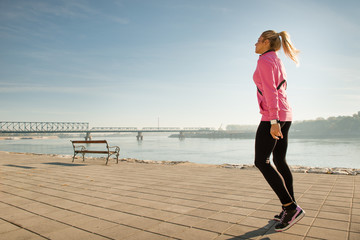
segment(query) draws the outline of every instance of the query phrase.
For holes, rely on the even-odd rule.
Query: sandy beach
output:
[[[294,182],[297,201],[306,211],[306,217],[286,232],[276,233],[273,228],[276,223],[271,218],[280,211],[280,203],[263,178],[258,170],[250,166],[226,166],[195,164],[187,162],[155,162],[125,159],[117,164],[112,159],[107,166],[103,158],[86,158],[85,162],[77,158],[73,164],[70,156],[23,154],[0,152],[0,239],[163,239],[296,239],[360,239],[360,175],[324,174],[312,174],[294,171]]]
[[[122,162],[133,163],[153,164],[174,165],[181,165],[201,167],[212,168],[223,168],[246,169],[253,169],[256,167],[252,164],[219,164],[221,165],[211,164],[195,163],[187,161],[164,161],[146,160],[131,158],[122,158],[118,160]],[[292,172],[297,173],[304,173],[327,174],[352,175],[356,175],[360,174],[360,169],[354,168],[340,168],[342,167],[327,168],[313,167],[307,166],[291,165],[290,167]],[[10,154],[22,154],[29,155],[44,156],[64,158],[72,158],[72,155],[47,154],[25,153],[3,152]],[[103,157],[85,157],[90,161],[105,161]]]

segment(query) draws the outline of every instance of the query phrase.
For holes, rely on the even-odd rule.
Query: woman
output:
[[[275,220],[280,221],[275,227],[275,231],[284,231],[288,229],[303,217],[306,213],[296,203],[293,188],[293,180],[291,172],[286,162],[286,155],[288,140],[288,133],[292,119],[292,111],[287,101],[286,88],[286,75],[284,67],[276,52],[282,47],[286,55],[298,65],[297,55],[299,51],[294,47],[290,40],[290,36],[285,31],[277,33],[271,29],[262,33],[256,44],[256,48],[255,52],[260,55],[258,60],[256,69],[253,76],[254,81],[258,89],[257,96],[262,118],[257,130],[255,142],[255,165],[261,172],[282,203],[282,212],[274,217]],[[270,156],[272,152],[273,159],[276,169],[270,164]]]

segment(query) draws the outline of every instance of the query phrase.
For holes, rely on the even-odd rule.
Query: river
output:
[[[107,139],[110,145],[117,145],[121,147],[120,158],[134,158],[142,160],[171,161],[187,161],[196,163],[211,164],[253,164],[254,154],[254,139],[217,139],[195,138],[188,138],[181,140],[163,135],[145,135],[143,141],[136,141],[136,137],[132,135],[120,137],[97,137],[94,139]],[[360,168],[360,139],[289,139],[289,145],[287,159],[289,165],[296,165],[314,167],[327,167]],[[75,140],[75,138],[57,138],[53,139],[26,139],[4,140],[0,140],[0,151],[52,154],[66,155],[73,156],[73,149],[70,140]]]

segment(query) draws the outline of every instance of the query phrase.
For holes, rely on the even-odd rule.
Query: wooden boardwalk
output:
[[[273,228],[276,223],[271,218],[280,211],[280,204],[258,170],[225,169],[212,166],[189,164],[170,165],[130,163],[122,162],[115,164],[113,160],[106,166],[103,159],[92,160],[88,159],[83,163],[78,159],[71,163],[71,157],[62,157],[45,155],[13,154],[0,152],[0,239],[118,239],[131,240],[192,239],[196,240],[255,239],[304,239],[351,240],[360,239],[360,176],[294,173],[294,180],[297,202],[306,210],[306,216],[289,230],[282,233],[276,233]]]

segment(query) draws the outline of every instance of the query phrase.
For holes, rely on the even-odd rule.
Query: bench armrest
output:
[[[115,148],[115,151],[120,151],[120,147],[116,146],[109,146],[109,150],[111,148]]]
[[[81,151],[86,150],[86,147],[82,145],[79,145],[75,146],[74,144],[74,150],[76,150],[80,149]]]

